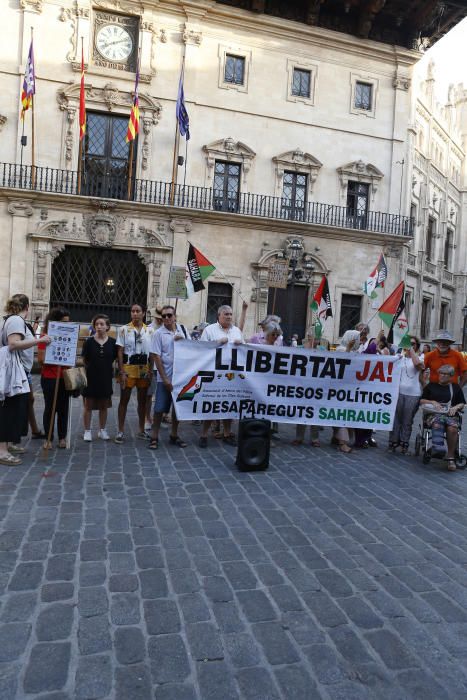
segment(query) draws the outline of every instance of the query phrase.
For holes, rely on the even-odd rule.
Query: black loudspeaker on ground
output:
[[[267,420],[251,419],[241,419],[239,422],[238,435],[238,446],[236,460],[236,465],[240,471],[259,471],[266,470],[269,464],[271,421]]]

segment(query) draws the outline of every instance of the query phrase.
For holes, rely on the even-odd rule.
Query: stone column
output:
[[[15,200],[9,199],[8,211],[12,215],[11,223],[9,248],[9,259],[4,260],[4,269],[9,269],[9,278],[7,287],[9,295],[17,293],[25,293],[30,295],[32,290],[32,280],[26,280],[27,240],[29,219],[33,214],[32,199],[27,199]]]

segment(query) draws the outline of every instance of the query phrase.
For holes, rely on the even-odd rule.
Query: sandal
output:
[[[337,449],[341,452],[345,454],[348,454],[352,452],[352,448],[348,445],[344,443],[340,443]]]
[[[187,443],[183,441],[180,437],[170,435],[169,438],[170,444],[175,445],[181,448],[185,448],[187,445]]]
[[[12,454],[24,454],[26,451],[26,449],[20,445],[15,444],[12,444],[8,447],[8,451]]]
[[[297,446],[299,446],[303,444],[303,439],[295,439],[292,441],[292,445]]]
[[[223,435],[222,431],[214,431],[213,434],[214,438],[218,439],[222,439],[223,437]]]
[[[157,450],[159,446],[159,442],[158,438],[151,438],[148,445],[148,449],[155,450]]]
[[[13,456],[15,455],[9,454],[8,456],[0,457],[0,464],[6,465],[9,466],[14,466],[18,465],[22,463],[22,460],[18,457]]]
[[[60,439],[58,443],[58,448],[62,449],[66,449],[67,445],[66,443],[66,439]]]
[[[447,470],[450,471],[456,471],[457,467],[456,466],[456,462],[454,458],[450,458],[448,459],[447,460]]]
[[[311,446],[314,447],[320,447],[320,441],[318,440],[312,440],[311,442]]]

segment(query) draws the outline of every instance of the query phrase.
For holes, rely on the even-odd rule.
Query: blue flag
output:
[[[189,122],[189,118],[188,113],[185,106],[184,97],[184,89],[183,85],[184,75],[184,68],[183,66],[180,76],[178,94],[176,106],[176,115],[179,127],[180,134],[188,140],[190,139]]]

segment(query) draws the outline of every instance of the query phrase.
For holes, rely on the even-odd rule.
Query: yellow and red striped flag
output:
[[[86,118],[85,95],[85,84],[84,61],[84,50],[82,45],[81,75],[80,91],[79,112],[79,125],[80,129],[79,136],[80,141],[84,138],[86,130]]]
[[[21,114],[21,119],[24,120],[25,113],[30,107],[32,102],[32,98],[35,93],[35,74],[34,63],[33,40],[31,39],[27,62],[26,64],[21,96],[22,107]]]
[[[139,69],[138,67],[136,74],[135,86],[133,103],[129,119],[126,138],[127,143],[134,140],[139,132],[139,102],[138,93],[139,73]]]

